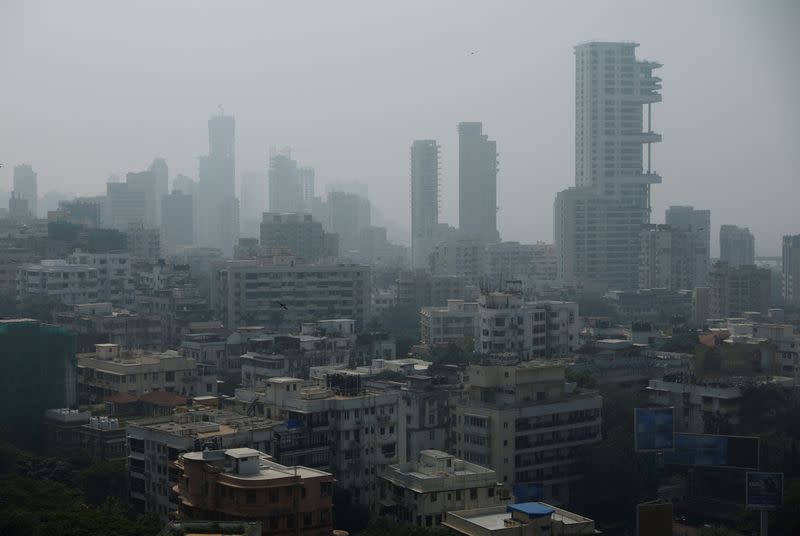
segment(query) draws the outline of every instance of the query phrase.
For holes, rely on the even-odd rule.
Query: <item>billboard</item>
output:
[[[714,467],[724,467],[746,469],[757,469],[759,460],[759,441],[757,437],[728,436],[676,433],[674,437],[674,449],[665,455],[665,462],[669,464],[691,466]]]
[[[746,506],[748,509],[769,510],[774,510],[783,504],[783,473],[753,472],[748,472],[746,482]]]
[[[674,407],[660,408],[634,408],[634,417],[635,449],[639,451],[655,451],[672,450],[674,443]]]
[[[673,532],[673,505],[669,502],[664,502],[656,501],[654,502],[642,503],[637,505],[636,519],[637,529],[636,536],[672,536]]]

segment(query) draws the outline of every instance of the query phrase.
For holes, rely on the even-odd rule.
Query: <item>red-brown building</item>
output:
[[[175,464],[182,474],[178,484],[174,489],[181,499],[181,518],[222,521],[259,521],[262,527],[262,534],[271,536],[299,534],[317,536],[332,534],[332,490],[335,479],[330,473],[301,466],[288,467],[274,462],[269,455],[250,448],[235,448],[224,450],[209,450],[182,454]]]

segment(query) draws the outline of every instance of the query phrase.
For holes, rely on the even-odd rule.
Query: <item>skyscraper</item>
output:
[[[167,164],[164,158],[155,158],[147,170],[154,173],[156,185],[156,201],[157,205],[156,210],[156,215],[160,218],[162,212],[161,207],[161,197],[169,194],[169,172]]]
[[[285,154],[277,154],[270,159],[269,175],[269,212],[300,212],[304,209],[303,195],[298,172],[297,162]]]
[[[141,192],[144,196],[145,204],[145,211],[143,223],[148,227],[154,228],[158,226],[159,215],[158,212],[160,206],[156,173],[152,171],[145,171],[141,172],[132,172],[126,174],[126,183],[131,191]]]
[[[435,140],[415,140],[411,147],[411,198],[412,268],[424,268],[428,266],[428,258],[434,244],[435,235],[438,223],[439,201],[439,147]]]
[[[650,186],[661,182],[661,177],[652,170],[651,144],[661,141],[661,135],[652,131],[651,104],[660,101],[660,78],[653,76],[652,71],[662,65],[655,62],[635,59],[636,42],[590,42],[575,47],[576,65],[576,146],[575,161],[576,187],[558,193],[555,205],[555,240],[559,253],[559,274],[568,281],[583,283],[599,283],[615,289],[635,288],[638,278],[641,227],[650,222]],[[647,159],[642,155],[646,145]]]
[[[13,177],[13,190],[17,197],[26,200],[28,204],[28,210],[32,218],[38,218],[38,196],[37,173],[33,171],[32,166],[27,164],[15,166]]]
[[[306,213],[311,211],[313,199],[315,195],[315,169],[312,167],[298,167],[298,176],[301,189],[301,193],[303,204],[303,209]]]
[[[209,140],[209,154],[199,158],[198,208],[203,217],[198,217],[198,241],[200,245],[218,248],[226,255],[232,255],[233,246],[239,239],[239,214],[238,201],[235,196],[235,120],[233,116],[226,116],[220,109],[220,114],[212,117],[208,120]]]
[[[497,161],[496,142],[489,140],[487,135],[482,133],[482,122],[463,122],[458,124],[459,140],[459,229],[466,237],[479,239],[487,244],[500,241],[496,223],[497,207],[496,191]]]
[[[782,248],[782,299],[787,304],[800,305],[800,234],[796,235],[788,235],[783,237]]]
[[[720,260],[727,263],[732,267],[736,267],[746,265],[753,265],[755,262],[754,245],[754,237],[748,228],[739,227],[734,225],[722,225],[720,228]]]
[[[259,225],[263,214],[266,210],[267,202],[267,178],[263,172],[247,172],[240,175],[240,209],[241,229],[243,236],[252,237],[258,236],[259,232]]]
[[[693,269],[693,284],[691,288],[698,287],[705,287],[708,283],[708,276],[710,269],[710,229],[711,221],[710,210],[695,209],[691,206],[672,206],[667,209],[665,217],[666,224],[689,233],[690,245],[692,252],[691,265]]]
[[[164,252],[170,254],[175,253],[177,246],[193,244],[194,233],[193,228],[193,200],[191,195],[174,189],[171,194],[162,196],[161,203],[161,245]]]

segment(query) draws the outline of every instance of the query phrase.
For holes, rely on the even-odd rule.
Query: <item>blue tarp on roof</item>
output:
[[[525,503],[519,503],[506,506],[508,512],[512,512],[517,511],[525,514],[532,518],[552,515],[551,514],[556,510],[548,506],[537,502],[529,502]]]

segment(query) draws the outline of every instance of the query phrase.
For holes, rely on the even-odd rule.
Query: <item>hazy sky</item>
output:
[[[436,138],[442,147],[442,220],[457,225],[457,122],[481,120],[488,135],[497,141],[500,164],[498,179],[499,230],[504,240],[551,241],[554,193],[574,184],[574,44],[589,40],[632,40],[641,43],[637,55],[662,62],[663,102],[653,106],[654,127],[664,138],[653,150],[654,169],[663,176],[663,185],[653,186],[654,222],[663,221],[665,207],[675,203],[711,209],[715,244],[720,223],[736,223],[754,230],[758,254],[778,254],[780,234],[800,232],[800,73],[800,1],[590,1],[570,2],[430,0],[336,2],[70,1],[0,0],[0,179],[0,189],[11,190],[12,166],[30,162],[39,173],[39,193],[52,190],[92,193],[104,191],[107,176],[145,168],[155,155],[167,158],[171,173],[197,177],[197,156],[207,152],[207,119],[221,103],[237,120],[237,173],[266,168],[268,146],[292,146],[295,159],[317,169],[318,192],[329,182],[358,181],[368,183],[373,202],[388,217],[409,226],[409,147],[414,138]]]

